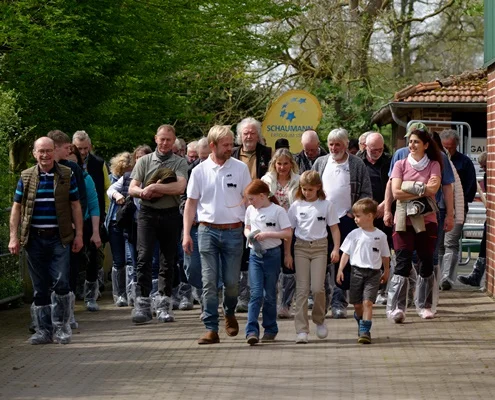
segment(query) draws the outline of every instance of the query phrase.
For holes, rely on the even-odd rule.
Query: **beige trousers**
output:
[[[304,241],[300,239],[296,239],[294,250],[294,262],[296,269],[296,298],[295,325],[296,333],[309,333],[308,310],[308,298],[311,287],[314,301],[312,312],[312,319],[315,324],[320,325],[324,323],[326,312],[325,290],[324,286],[327,264],[328,244],[326,238],[315,241]]]

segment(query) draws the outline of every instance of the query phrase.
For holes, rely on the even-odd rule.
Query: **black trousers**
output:
[[[142,206],[138,214],[137,223],[137,242],[136,246],[137,254],[137,263],[136,267],[137,277],[137,283],[136,292],[137,296],[149,297],[152,287],[152,260],[155,243],[158,241],[160,249],[160,263],[158,281],[158,290],[161,295],[171,296],[174,278],[174,274],[177,252],[177,244],[180,237],[182,222],[182,216],[180,215],[178,207],[163,209],[155,209],[150,207]]]

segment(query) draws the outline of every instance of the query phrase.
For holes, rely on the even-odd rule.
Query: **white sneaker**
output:
[[[419,316],[423,319],[433,319],[435,316],[431,309],[429,308],[423,308],[425,309],[420,309],[419,314]]]
[[[302,333],[298,333],[296,339],[296,344],[307,344],[309,340],[308,339],[308,334],[303,332]]]
[[[328,331],[327,327],[325,323],[316,326],[316,336],[320,339],[325,339],[328,335]]]

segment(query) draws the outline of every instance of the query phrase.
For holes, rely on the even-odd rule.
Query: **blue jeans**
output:
[[[111,248],[112,258],[112,267],[118,270],[123,269],[126,264],[126,239],[123,231],[117,224],[115,220],[110,222],[108,227],[109,239],[109,243]]]
[[[190,233],[193,243],[193,252],[190,254],[184,253],[184,270],[187,277],[188,282],[193,286],[198,289],[202,289],[202,279],[201,260],[199,252],[198,243],[198,225],[191,227]]]
[[[242,228],[230,229],[222,230],[202,225],[198,227],[198,243],[201,260],[202,272],[204,315],[203,321],[207,330],[218,332],[218,291],[217,284],[220,273],[224,284],[224,310],[226,316],[233,316],[237,305],[238,287],[241,266],[243,237]]]
[[[259,337],[259,327],[258,318],[262,304],[263,305],[262,316],[262,325],[266,333],[275,335],[279,332],[276,320],[277,310],[277,296],[276,292],[278,279],[281,268],[281,254],[280,247],[268,249],[261,259],[255,255],[253,251],[250,252],[248,273],[250,284],[250,299],[248,307],[248,312],[246,328],[246,335],[253,334]]]
[[[34,302],[36,306],[42,306],[51,304],[51,291],[53,291],[58,295],[65,295],[69,293],[70,289],[70,244],[64,245],[61,243],[59,235],[49,238],[42,238],[38,236],[31,229],[28,242],[25,248],[27,258],[29,273],[32,281],[34,293]]]

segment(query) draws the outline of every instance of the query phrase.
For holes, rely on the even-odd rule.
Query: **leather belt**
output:
[[[33,227],[32,229],[31,227],[31,232],[35,235],[42,238],[52,238],[59,235],[59,229],[57,228],[37,228]]]
[[[242,222],[233,223],[225,224],[216,224],[205,222],[200,222],[201,226],[202,225],[216,229],[223,230],[236,229],[242,227]]]

